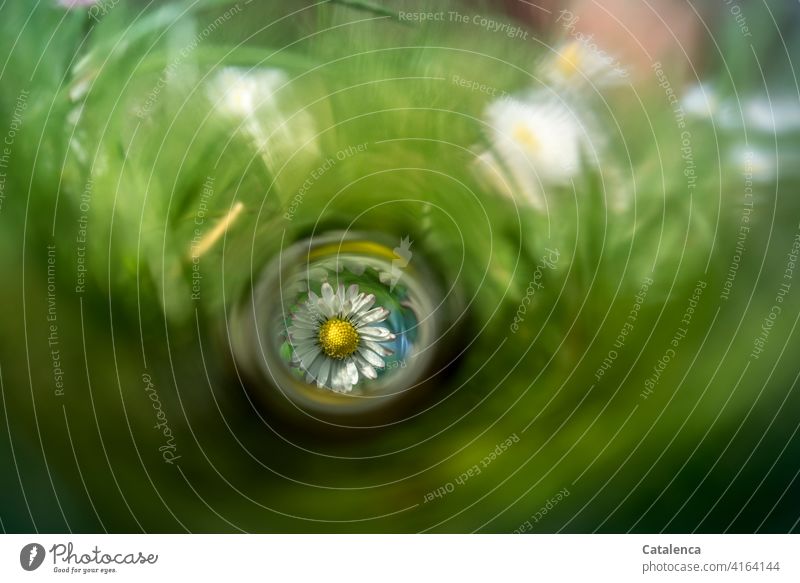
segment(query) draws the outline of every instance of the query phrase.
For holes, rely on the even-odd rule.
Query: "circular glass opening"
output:
[[[380,237],[349,233],[328,235],[297,243],[280,254],[263,272],[253,287],[253,293],[238,309],[235,321],[241,324],[233,340],[236,356],[251,376],[259,377],[276,390],[278,396],[291,405],[313,416],[317,413],[346,415],[376,410],[388,406],[404,394],[415,390],[430,368],[443,323],[442,296],[435,278],[407,237],[390,244]]]

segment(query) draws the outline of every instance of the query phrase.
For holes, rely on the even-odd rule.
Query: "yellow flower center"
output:
[[[513,138],[531,153],[534,153],[538,151],[540,145],[538,140],[532,131],[523,123],[517,123],[513,130]]]
[[[359,336],[354,326],[348,321],[337,318],[327,320],[320,328],[318,336],[319,343],[323,351],[328,357],[341,360],[351,355],[357,350],[359,343]]]
[[[572,42],[559,54],[558,61],[558,68],[563,75],[570,76],[576,73],[580,67],[581,57],[581,45],[577,42]]]

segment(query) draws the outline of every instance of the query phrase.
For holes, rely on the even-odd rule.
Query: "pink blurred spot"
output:
[[[72,9],[91,6],[97,3],[99,0],[58,0],[58,5],[68,9]]]

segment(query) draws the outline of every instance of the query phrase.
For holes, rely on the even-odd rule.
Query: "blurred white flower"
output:
[[[730,153],[730,159],[733,166],[740,171],[745,180],[751,180],[757,183],[768,183],[777,180],[777,170],[778,166],[776,156],[772,153],[760,147],[755,147],[744,144],[740,144],[732,149]]]
[[[521,193],[528,202],[540,209],[545,207],[541,189],[548,185],[567,185],[579,171],[583,154],[592,151],[593,144],[582,121],[577,118],[577,112],[554,98],[535,94],[524,100],[512,98],[499,99],[489,106],[486,115],[493,152],[485,154],[479,160],[493,176],[491,180],[497,181],[499,168],[503,168],[508,175],[513,188]]]
[[[735,170],[739,171],[745,180],[749,180],[754,183],[767,184],[776,182],[779,178],[796,180],[800,175],[800,165],[796,164],[800,156],[800,151],[792,147],[776,150],[774,145],[752,145],[740,144],[731,149],[729,153],[729,161]]]
[[[800,130],[800,100],[789,96],[765,97],[750,97],[740,101],[732,98],[723,101],[715,90],[705,83],[699,83],[689,87],[681,100],[681,106],[686,114],[701,119],[713,119],[716,125],[725,130],[741,130],[744,126],[747,130],[769,134],[780,134],[794,132]]]
[[[271,109],[277,109],[276,93],[289,82],[287,75],[282,70],[272,69],[262,69],[251,71],[243,68],[231,67],[226,67],[216,74],[209,87],[209,93],[218,106],[224,113],[245,118],[255,115],[258,110]]]
[[[207,91],[210,99],[220,113],[240,120],[244,131],[250,136],[258,148],[265,163],[272,172],[279,168],[279,163],[284,161],[302,148],[316,154],[316,144],[313,117],[304,110],[294,111],[286,105],[291,103],[289,88],[290,80],[284,71],[269,68],[252,70],[236,67],[225,67],[211,79]]]
[[[774,134],[787,133],[800,130],[800,102],[797,97],[792,98],[781,96],[774,98],[762,97],[748,99],[743,106],[744,119],[748,127],[765,133]]]
[[[681,106],[686,114],[698,118],[710,118],[716,115],[720,109],[720,102],[719,97],[716,91],[708,85],[703,83],[698,83],[689,87],[684,94],[681,100]]]
[[[727,100],[719,103],[713,119],[717,127],[726,130],[740,130],[743,126],[743,115],[738,104],[731,100]]]
[[[549,57],[543,65],[544,76],[547,81],[557,86],[564,87],[578,88],[587,83],[594,87],[603,87],[617,85],[624,82],[628,76],[628,72],[622,68],[618,61],[612,57],[588,39],[583,38],[565,43],[558,48],[556,54]]]
[[[686,115],[701,120],[712,121],[717,128],[725,130],[736,130],[742,128],[742,113],[738,110],[738,106],[730,100],[722,100],[719,92],[708,83],[702,82],[691,85],[684,94],[681,100],[681,106]]]

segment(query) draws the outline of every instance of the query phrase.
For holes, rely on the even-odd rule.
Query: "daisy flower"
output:
[[[591,144],[585,129],[573,110],[555,99],[534,95],[527,99],[503,98],[492,103],[487,110],[486,116],[494,156],[482,161],[494,163],[486,166],[491,171],[499,166],[505,169],[512,183],[534,207],[543,208],[544,203],[540,190],[543,185],[568,185],[571,179],[579,172],[583,152],[591,150]]]
[[[596,87],[614,86],[624,82],[629,75],[612,57],[587,40],[574,40],[559,47],[555,55],[550,56],[544,64],[543,68],[545,78],[554,85],[577,88],[584,83],[588,83]]]
[[[359,292],[359,286],[354,284],[346,288],[340,284],[336,292],[328,282],[321,284],[321,297],[309,290],[308,299],[292,317],[292,321],[287,330],[289,340],[294,350],[293,365],[298,367],[304,372],[309,383],[315,382],[319,388],[326,388],[341,393],[349,393],[362,376],[367,379],[377,379],[377,370],[385,367],[384,358],[394,353],[382,344],[395,340],[395,335],[385,327],[376,325],[386,320],[390,313],[387,308],[373,306],[376,296]]]

